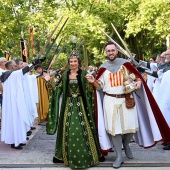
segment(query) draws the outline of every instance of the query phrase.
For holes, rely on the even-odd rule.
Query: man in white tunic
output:
[[[114,44],[110,43],[111,44],[106,45],[106,53],[107,55],[109,60],[100,67],[102,67],[107,64],[107,68],[98,80],[100,82],[101,86],[102,89],[105,94],[103,102],[104,118],[105,122],[105,126],[107,133],[111,135],[114,148],[116,152],[117,158],[113,164],[113,167],[118,168],[120,167],[123,162],[122,153],[122,136],[124,133],[124,138],[123,145],[125,149],[126,154],[128,158],[132,159],[133,157],[132,153],[129,147],[129,143],[133,136],[139,128],[138,123],[136,107],[129,109],[126,108],[125,103],[124,85],[123,78],[122,69],[126,69],[125,67],[123,68],[119,67],[126,62],[128,61],[126,60],[117,58],[118,51]],[[138,81],[135,84],[136,89],[140,88],[142,82]],[[132,95],[128,94],[127,93],[128,97],[132,97]],[[112,66],[111,71],[108,67]]]
[[[141,72],[144,72],[149,75],[148,76],[153,78],[154,79],[155,77],[154,84],[153,82],[151,87],[149,83],[149,80],[147,83],[157,103],[159,103],[160,99],[160,79],[158,78],[158,74],[161,74],[163,69],[166,69],[164,68],[168,67],[167,63],[165,63],[165,50],[164,53],[163,51],[159,57],[160,58],[160,62],[156,63],[156,66],[155,63],[151,63],[140,60],[140,61],[138,60],[140,66],[142,66],[142,68],[140,67],[136,68]],[[150,88],[152,87],[153,89]]]
[[[103,135],[104,131],[101,133],[101,128],[105,129],[107,134],[112,138],[112,142],[116,153],[116,159],[113,163],[113,168],[119,168],[123,162],[122,151],[122,143],[125,150],[125,154],[129,159],[133,159],[133,155],[130,149],[129,144],[134,134],[136,134],[136,139],[139,144],[145,147],[148,147],[153,145],[162,138],[151,109],[149,105],[147,109],[143,104],[142,108],[140,104],[146,102],[146,106],[151,104],[148,102],[149,98],[145,97],[143,93],[136,96],[129,91],[127,87],[134,90],[140,89],[142,80],[146,89],[150,96],[150,100],[154,100],[154,99],[149,89],[144,80],[137,70],[126,60],[121,58],[117,58],[118,51],[115,45],[111,42],[106,44],[106,54],[109,60],[102,64],[100,68],[97,76],[95,81],[93,76],[89,74],[86,75],[87,80],[91,83],[96,87],[98,91],[102,90],[104,93],[103,103],[103,107],[97,108],[98,114],[98,130],[99,136],[100,146],[107,150],[109,149],[109,142],[105,139],[109,139],[107,137]],[[134,96],[136,105],[130,108],[126,107],[126,99],[129,98],[133,99]],[[166,122],[165,122],[155,101],[151,101],[155,104],[152,107],[152,109],[156,108],[160,114],[155,116],[160,116],[162,121],[166,124],[166,130],[169,131],[169,128]],[[104,114],[104,127],[101,121],[102,117],[101,110],[103,110]],[[107,146],[102,144],[103,142],[107,143]],[[141,99],[138,103],[137,98]],[[133,72],[136,76],[136,78],[132,74]],[[100,105],[98,101],[97,99],[97,105]],[[150,117],[152,118],[152,122],[150,121]],[[143,122],[138,118],[142,118]],[[166,136],[170,140],[169,135]],[[96,97],[99,97],[98,92]],[[104,137],[102,140],[102,134]],[[110,143],[110,148],[112,145]],[[136,132],[139,130],[139,133]]]
[[[169,126],[170,126],[170,89],[168,84],[170,84],[169,78],[170,76],[170,49],[167,49],[166,53],[165,51],[165,61],[167,64],[169,66],[162,70],[162,75],[160,75],[160,79],[159,77],[161,83],[160,84],[161,99],[158,104],[159,104],[159,106]],[[170,142],[168,145],[163,148],[165,150],[170,150]]]

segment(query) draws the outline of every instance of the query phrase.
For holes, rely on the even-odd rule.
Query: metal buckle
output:
[[[123,95],[121,94],[116,94],[115,97],[117,98],[119,98]]]
[[[116,94],[115,97],[118,98],[119,98],[120,95]]]

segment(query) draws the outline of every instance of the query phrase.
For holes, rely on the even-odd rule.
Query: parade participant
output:
[[[0,57],[0,75],[1,77],[2,73],[6,71],[5,64],[7,61],[5,57]],[[1,109],[2,111],[2,106],[3,94],[2,96],[3,90],[2,84],[0,81],[0,102]],[[1,127],[1,111],[0,113],[0,129]]]
[[[107,151],[112,147],[112,142],[116,153],[116,159],[113,163],[113,168],[119,168],[123,162],[122,151],[122,144],[124,148],[126,156],[130,159],[132,159],[133,155],[129,146],[129,144],[133,136],[136,142],[141,146],[146,147],[150,147],[154,145],[159,141],[163,139],[166,142],[170,141],[169,128],[161,112],[145,82],[140,73],[126,60],[121,58],[117,58],[118,52],[117,48],[115,44],[111,42],[107,43],[105,48],[108,59],[104,64],[102,64],[98,72],[96,79],[91,75],[89,74],[86,75],[87,80],[95,86],[97,90],[96,93],[97,100],[96,103],[96,109],[98,113],[98,128],[100,145],[103,151]],[[100,96],[98,91],[103,92],[104,98],[100,101]],[[109,141],[110,137],[112,138],[112,141]],[[141,87],[142,82],[142,89]]]
[[[31,88],[32,84],[31,86],[31,80],[28,72],[26,75],[25,73],[25,75],[22,80],[23,80],[22,83],[26,83],[22,86],[26,88],[24,90],[26,95],[26,102],[28,105],[28,109],[30,109],[29,112],[31,117],[32,125],[34,122],[35,118],[39,117],[38,116],[37,112],[36,103],[34,101],[34,97],[37,95],[34,93],[27,93],[28,89],[31,89],[33,92],[36,86],[37,87],[36,85],[35,87],[35,83],[33,88]],[[14,60],[15,64],[13,64],[13,70],[18,70],[22,69],[27,66],[28,66],[28,63],[26,62],[24,62],[20,59],[18,58]],[[27,132],[27,136],[28,136],[30,136],[32,133],[31,129],[32,130],[33,130],[36,128],[31,126],[29,131]],[[27,139],[28,140],[29,138],[27,137]]]
[[[156,80],[155,81],[156,78],[152,76],[148,75],[145,73],[144,73],[146,76],[147,77],[146,82],[151,92],[153,92],[154,84],[154,83]],[[153,63],[153,66],[151,66],[152,71],[157,71],[158,67],[158,63],[156,61],[156,57],[154,56],[152,56],[149,60],[150,63]]]
[[[24,62],[20,59],[15,59],[14,61],[16,64],[16,70],[22,69],[25,65],[24,66]]]
[[[1,57],[0,60],[0,75],[1,77],[2,73],[6,71],[5,65],[7,61],[5,57]],[[1,81],[0,83],[0,88],[1,86],[0,91],[0,103],[2,109],[2,90],[3,92]]]
[[[150,63],[155,63],[156,61],[156,57],[154,56],[152,56],[149,60]]]
[[[160,81],[161,81],[160,83],[161,99],[158,104],[164,116],[164,117],[170,127],[170,113],[169,115],[170,111],[170,89],[168,84],[169,84],[170,68],[170,49],[166,49],[168,50],[165,53],[165,64],[166,62],[168,66],[169,65],[166,69],[163,70]],[[165,150],[170,150],[170,143],[164,147],[162,148]]]
[[[38,114],[38,120],[39,124],[40,124],[46,121],[48,113],[49,107],[49,99],[48,88],[46,82],[46,81],[42,76],[42,74],[43,70],[41,65],[39,64],[40,65],[36,65],[34,69],[35,69],[36,73],[35,74],[37,78],[38,92],[38,102],[37,106]]]
[[[68,60],[69,65],[70,69],[64,72],[61,77],[60,81],[57,86],[55,92],[52,93],[48,118],[47,125],[47,134],[53,134],[57,131],[57,135],[55,152],[55,156],[53,159],[54,163],[64,162],[65,165],[71,168],[88,168],[99,164],[100,150],[98,142],[97,133],[95,126],[94,119],[94,109],[92,103],[93,88],[87,81],[85,77],[87,72],[81,69],[80,60],[76,54],[72,54]],[[61,105],[59,104],[61,100]]]
[[[23,149],[22,145],[25,145],[26,139],[26,134],[29,130],[31,126],[32,122],[31,113],[30,111],[35,109],[33,108],[29,108],[33,106],[28,104],[30,101],[28,99],[30,91],[31,90],[25,87],[28,87],[27,73],[34,67],[32,66],[38,63],[40,59],[33,61],[33,65],[32,64],[21,69],[13,71],[7,71],[3,73],[1,77],[1,81],[3,84],[3,97],[2,118],[2,124],[1,137],[1,141],[3,141],[7,144],[11,144],[11,148],[16,149]]]
[[[136,59],[139,63],[140,67],[137,67],[138,71],[142,73],[145,73],[152,77],[154,77],[155,77],[154,82],[153,84],[150,84],[150,79],[149,82],[146,84],[148,84],[151,91],[152,93],[153,91],[153,95],[157,103],[159,103],[160,97],[159,98],[160,88],[160,80],[158,78],[158,73],[160,77],[161,74],[163,69],[167,69],[165,68],[168,67],[167,63],[165,63],[165,52],[162,52],[160,56],[159,55],[160,61],[161,62],[153,63],[147,62],[140,60]],[[150,78],[152,79],[154,78]]]
[[[1,73],[5,71],[3,70],[6,70],[5,65],[7,61],[5,57],[0,57],[0,74],[3,74]]]
[[[11,70],[16,70],[16,66],[17,67],[15,62],[12,60],[8,60],[10,61],[7,61],[5,65],[6,69],[6,70],[13,71]]]

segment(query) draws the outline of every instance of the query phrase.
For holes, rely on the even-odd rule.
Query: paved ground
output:
[[[38,125],[36,120],[34,125],[37,129],[32,131],[33,132],[31,136],[23,150],[16,150],[11,148],[10,145],[5,144],[2,142],[0,142],[0,170],[17,168],[17,170],[23,169],[36,170],[44,170],[48,169],[52,170],[56,169],[69,169],[64,166],[64,164],[52,164],[52,160],[54,153],[56,135],[46,135],[45,125]],[[151,170],[153,169],[156,170],[160,169],[165,170],[170,170],[170,151],[165,151],[161,148],[164,147],[159,142],[155,147],[148,149],[144,149],[140,147],[135,143],[131,143],[131,147],[133,152],[134,157],[133,161],[126,158],[123,151],[125,162],[122,166],[121,170],[134,170],[132,169],[144,170],[142,169]],[[111,151],[107,157],[106,156],[106,161],[95,168],[88,168],[91,169],[100,169],[98,170],[107,169],[112,169],[112,163],[115,158],[115,153]]]

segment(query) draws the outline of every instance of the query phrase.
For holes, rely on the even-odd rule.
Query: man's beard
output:
[[[165,59],[165,63],[170,63],[170,60],[169,59]]]
[[[111,61],[113,61],[118,57],[116,56],[115,55],[113,59],[110,59],[109,57],[107,58]]]

